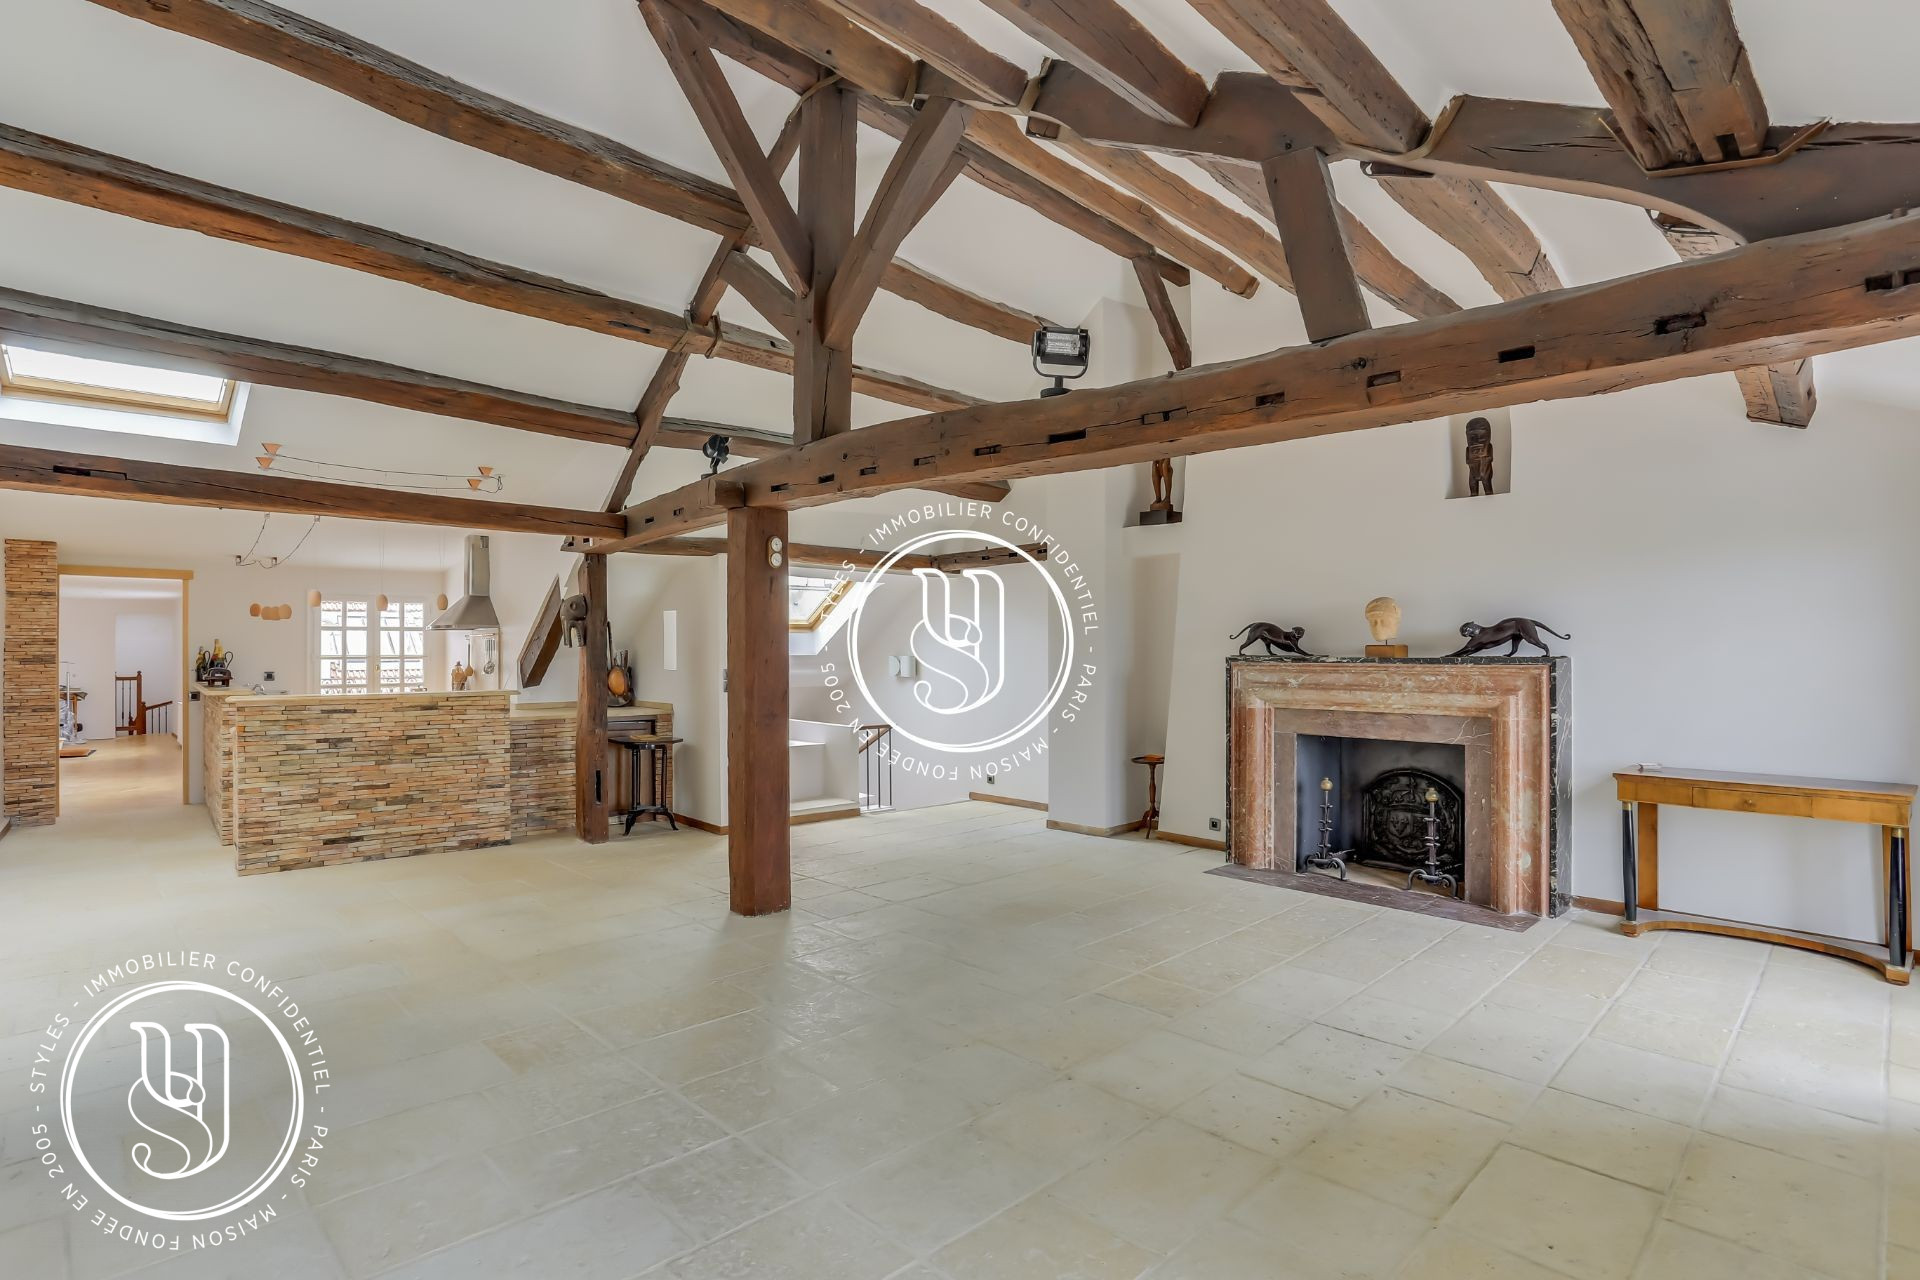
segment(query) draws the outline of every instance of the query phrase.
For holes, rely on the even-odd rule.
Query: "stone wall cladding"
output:
[[[231,818],[237,868],[242,874],[390,858],[503,844],[511,837],[509,694],[488,694],[270,698],[248,702],[233,729]]]
[[[20,826],[47,825],[57,818],[59,777],[58,548],[57,543],[8,539],[0,559],[5,595],[4,645],[0,650],[0,812]]]
[[[229,711],[230,701],[226,692],[202,690],[203,797],[206,810],[221,844],[229,846],[234,843],[231,791],[232,783],[233,720]]]

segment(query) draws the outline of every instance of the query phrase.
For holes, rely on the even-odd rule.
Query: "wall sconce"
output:
[[[1066,380],[1079,378],[1087,372],[1090,354],[1090,338],[1087,329],[1047,325],[1036,330],[1031,343],[1032,364],[1036,373],[1054,380],[1054,386],[1042,390],[1041,397],[1046,398],[1067,394],[1068,389],[1064,384]]]

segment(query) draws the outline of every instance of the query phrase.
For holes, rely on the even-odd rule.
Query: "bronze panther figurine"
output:
[[[1268,656],[1273,656],[1278,652],[1290,653],[1305,657],[1315,656],[1300,647],[1299,642],[1304,635],[1304,627],[1283,628],[1269,622],[1255,622],[1228,636],[1233,640],[1244,634],[1246,638],[1237,651],[1242,655],[1254,642],[1265,644]]]
[[[1448,657],[1464,656],[1496,648],[1503,643],[1510,644],[1507,656],[1514,656],[1523,641],[1537,647],[1543,655],[1551,656],[1551,651],[1538,633],[1544,631],[1551,635],[1570,640],[1571,636],[1556,631],[1537,620],[1521,617],[1510,617],[1485,627],[1472,622],[1462,624],[1459,631],[1468,641]]]

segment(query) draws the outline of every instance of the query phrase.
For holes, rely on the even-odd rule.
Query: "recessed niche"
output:
[[[1500,409],[1465,415],[1449,418],[1449,473],[1448,498],[1466,498],[1510,493],[1511,489],[1512,434],[1510,410]],[[1490,474],[1475,491],[1473,462],[1483,459],[1488,463]]]

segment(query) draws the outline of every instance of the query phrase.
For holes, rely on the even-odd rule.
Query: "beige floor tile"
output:
[[[526,1207],[541,1206],[615,1182],[633,1173],[722,1139],[724,1129],[672,1093],[659,1092],[626,1104],[492,1147],[486,1155],[519,1190]]]
[[[1166,1023],[1167,1019],[1147,1010],[1093,993],[1057,1007],[1033,1011],[985,1030],[984,1038],[1012,1052],[1059,1072],[1115,1049]]]
[[[1717,1135],[1803,1159],[1858,1176],[1878,1178],[1887,1141],[1880,1126],[1785,1099],[1724,1086],[1715,1091],[1700,1127]]]
[[[1007,1144],[1063,1168],[1090,1161],[1115,1144],[1146,1126],[1155,1116],[1151,1111],[1096,1087],[1068,1078],[1019,1094],[986,1112],[975,1125],[980,1131]]]
[[[1021,1202],[949,1244],[933,1256],[933,1262],[954,1280],[1133,1280],[1160,1259],[1046,1195],[1037,1195]]]
[[[0,1232],[0,1259],[4,1259],[9,1272],[24,1277],[64,1280],[69,1274],[64,1222],[57,1218],[26,1223]]]
[[[1270,970],[1234,989],[1234,998],[1263,1006],[1274,1012],[1306,1020],[1315,1018],[1355,995],[1365,984],[1355,980],[1313,970],[1298,968],[1288,964]]]
[[[1644,1008],[1616,1004],[1599,1021],[1592,1033],[1595,1037],[1708,1066],[1718,1066],[1733,1040],[1734,1032],[1731,1026],[1720,1026]]]
[[[1230,1215],[1234,1224],[1265,1237],[1276,1252],[1271,1262],[1292,1268],[1289,1274],[1328,1280],[1391,1275],[1433,1226],[1429,1219],[1359,1192],[1318,1179],[1298,1169],[1285,1168],[1261,1184]]]
[[[547,1128],[620,1105],[658,1090],[658,1083],[626,1057],[610,1052],[599,1056],[534,1068],[506,1083],[485,1091],[486,1102],[526,1131]]]
[[[1552,1080],[1553,1087],[1681,1124],[1692,1124],[1698,1115],[1713,1084],[1714,1072],[1708,1067],[1602,1040],[1589,1040],[1578,1048]]]
[[[901,1076],[843,1091],[821,1103],[753,1130],[752,1142],[819,1187],[835,1183],[874,1163],[973,1118],[976,1108],[936,1084]]]
[[[1720,982],[1669,972],[1649,964],[1636,973],[1619,997],[1619,1004],[1718,1026],[1737,1027],[1752,994],[1752,984]]]
[[[1308,1268],[1284,1246],[1272,1238],[1230,1223],[1207,1228],[1175,1251],[1161,1264],[1146,1273],[1148,1280],[1317,1280],[1322,1273]]]
[[[859,1086],[903,1071],[967,1040],[946,1028],[919,1018],[900,1015],[867,1023],[839,1035],[805,1044],[792,1052],[791,1059],[843,1089]]]
[[[671,1084],[684,1084],[799,1045],[799,1041],[752,1012],[737,1014],[644,1041],[625,1051],[627,1058],[656,1077]]]
[[[512,1070],[523,1074],[534,1069],[558,1065],[606,1053],[610,1046],[571,1021],[555,1020],[486,1038],[482,1044]]]
[[[1432,1231],[1395,1275],[1395,1280],[1561,1280],[1564,1273],[1552,1270],[1452,1228],[1441,1226]]]
[[[493,1104],[483,1092],[441,1100],[337,1132],[330,1139],[321,1174],[309,1188],[309,1200],[317,1205],[420,1171],[447,1158],[474,1153],[527,1131],[526,1117],[511,1115]]]
[[[652,1038],[754,1009],[759,999],[737,985],[718,981],[685,990],[665,993],[640,1000],[586,1010],[579,1015],[580,1023],[615,1047],[626,1048]]]
[[[1667,1213],[1675,1221],[1770,1254],[1782,1256],[1840,1280],[1867,1280],[1879,1271],[1879,1210],[1870,1181],[1799,1159],[1709,1135],[1696,1138],[1681,1169]]]
[[[332,1203],[317,1211],[321,1226],[351,1276],[368,1277],[492,1228],[504,1219],[524,1213],[528,1207],[510,1182],[483,1160],[457,1158]]]
[[[1629,1275],[1658,1212],[1661,1198],[1646,1190],[1512,1146],[1502,1146],[1445,1218],[1446,1225],[1582,1280],[1621,1280]]]
[[[1727,1085],[1797,1101],[1876,1123],[1885,1117],[1888,1093],[1886,1064],[1880,1054],[1833,1047],[1814,1037],[1743,1032],[1737,1036],[1721,1077]]]
[[[569,1280],[624,1280],[686,1250],[692,1243],[634,1178],[621,1183],[498,1228],[383,1275],[380,1280],[520,1280],[524,1277],[565,1277]]]
[[[1354,1105],[1373,1092],[1413,1055],[1405,1048],[1316,1024],[1305,1027],[1273,1050],[1248,1064],[1243,1071],[1253,1077],[1345,1108]]]
[[[1549,1080],[1587,1032],[1582,1024],[1491,1004],[1471,1011],[1425,1048],[1431,1054],[1512,1077],[1542,1084]]]
[[[779,1211],[690,1254],[665,1269],[665,1274],[684,1280],[879,1280],[909,1263],[911,1257],[833,1201],[817,1197]]]
[[[1438,1218],[1482,1168],[1508,1130],[1504,1124],[1447,1104],[1388,1088],[1372,1095],[1330,1126],[1291,1162],[1293,1167],[1326,1180],[1338,1183],[1430,1218]]]
[[[1446,1030],[1456,1019],[1446,1012],[1418,1008],[1378,997],[1367,991],[1363,992],[1315,1019],[1322,1024],[1413,1049],[1421,1049]]]
[[[1307,1019],[1279,1012],[1255,1002],[1228,995],[1175,1017],[1167,1028],[1177,1033],[1215,1046],[1244,1057],[1255,1057],[1272,1049],[1305,1025]]]
[[[1099,994],[1172,1018],[1177,1018],[1214,1000],[1214,994],[1141,971],[1100,989]]]
[[[992,1107],[1017,1094],[1041,1088],[1057,1078],[1054,1072],[993,1045],[973,1043],[942,1051],[912,1066],[906,1074],[932,1083],[978,1107]]]
[[[882,1229],[883,1234],[917,1252],[924,1253],[962,1235],[1035,1191],[1060,1172],[1044,1160],[995,1140],[969,1125],[946,1133],[882,1161],[836,1188],[839,1201]]]
[[[1574,1094],[1549,1088],[1514,1126],[1509,1139],[1514,1145],[1664,1194],[1681,1163],[1691,1131],[1686,1127]]]
[[[1517,1120],[1541,1090],[1542,1086],[1462,1063],[1422,1053],[1411,1057],[1389,1080],[1393,1087],[1505,1122]]]
[[[1636,1280],[1811,1280],[1811,1274],[1803,1267],[1685,1227],[1668,1220],[1658,1223],[1634,1274]],[[1896,1273],[1889,1271],[1889,1280]]]
[[[715,1117],[723,1126],[737,1133],[801,1110],[827,1099],[839,1091],[835,1085],[803,1066],[789,1054],[775,1054],[727,1071],[717,1073],[682,1086],[680,1092],[691,1102]]]
[[[1179,1119],[1275,1160],[1291,1156],[1348,1113],[1335,1105],[1236,1073],[1183,1104],[1176,1113]]]
[[[1088,1166],[1068,1175],[1052,1188],[1052,1194],[1078,1212],[1141,1247],[1165,1253],[1222,1216],[1273,1169],[1272,1161],[1178,1120],[1161,1119]],[[1169,1187],[1179,1187],[1179,1194],[1169,1194]]]
[[[1226,1051],[1169,1031],[1155,1030],[1112,1052],[1083,1062],[1071,1070],[1072,1078],[1093,1084],[1157,1113],[1170,1112],[1194,1096],[1237,1071],[1242,1059]]]
[[[741,1140],[727,1139],[658,1165],[640,1176],[640,1185],[698,1241],[704,1243],[805,1196],[808,1187],[767,1157]]]

